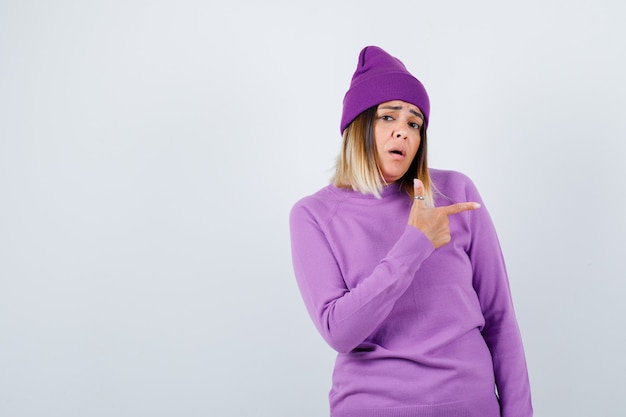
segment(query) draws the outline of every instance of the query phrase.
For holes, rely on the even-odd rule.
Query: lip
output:
[[[404,149],[398,148],[392,148],[388,152],[391,157],[396,160],[401,160],[405,159],[406,155],[406,151]]]

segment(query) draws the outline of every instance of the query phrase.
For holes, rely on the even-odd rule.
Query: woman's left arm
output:
[[[473,271],[473,284],[478,296],[485,322],[482,334],[490,350],[492,356],[496,382],[503,417],[529,417],[533,415],[530,387],[524,350],[520,332],[515,315],[506,268],[500,245],[493,223],[483,203],[483,208],[468,214],[470,224],[471,242],[468,253],[471,260]],[[465,189],[468,201],[483,202],[473,183],[469,179]]]

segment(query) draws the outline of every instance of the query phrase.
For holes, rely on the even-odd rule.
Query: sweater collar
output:
[[[329,189],[334,193],[342,196],[346,198],[355,198],[360,199],[379,200],[372,194],[366,194],[350,189],[340,188],[330,183]],[[381,191],[381,200],[389,199],[395,196],[402,195],[407,195],[400,187],[398,183],[394,183],[384,187]]]

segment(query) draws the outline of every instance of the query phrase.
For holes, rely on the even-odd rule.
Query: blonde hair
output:
[[[374,131],[373,127],[376,114],[377,105],[364,111],[344,129],[342,148],[336,162],[335,174],[332,180],[334,185],[340,188],[351,189],[366,194],[372,194],[377,198],[381,199],[381,192],[386,184],[379,166],[374,137]],[[424,185],[424,201],[426,206],[434,208],[433,185],[428,168],[427,159],[427,136],[425,130],[420,130],[420,145],[415,157],[406,173],[397,181],[402,189],[406,191],[409,196],[413,197],[414,192],[413,179],[418,177]]]

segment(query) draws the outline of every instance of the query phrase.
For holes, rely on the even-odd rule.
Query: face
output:
[[[400,179],[408,170],[418,150],[420,143],[420,132],[424,123],[424,117],[418,107],[400,100],[395,100],[383,103],[378,106],[374,123],[374,137],[380,169],[386,182],[390,184]]]

